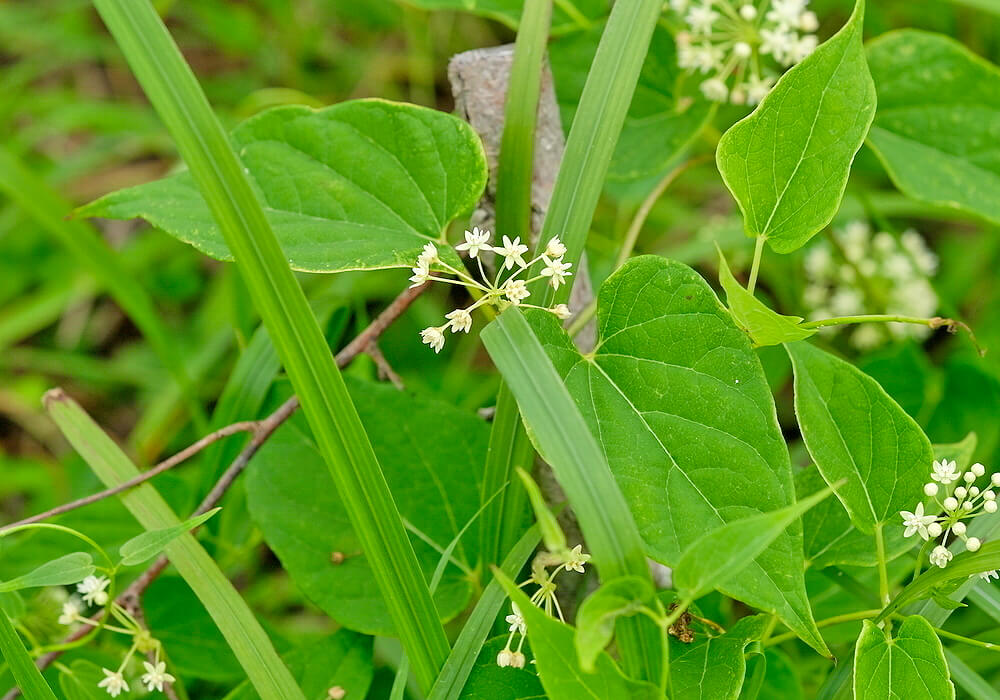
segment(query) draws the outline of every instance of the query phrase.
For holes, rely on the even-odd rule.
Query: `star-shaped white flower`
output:
[[[692,31],[701,34],[710,34],[714,23],[720,17],[719,13],[711,9],[711,2],[706,2],[705,4],[692,7],[688,12],[685,18]]]
[[[59,624],[66,625],[70,625],[77,621],[79,615],[82,611],[80,604],[75,600],[71,599],[63,604],[61,614],[58,620]]]
[[[98,688],[104,688],[111,697],[116,697],[124,691],[128,691],[129,687],[120,671],[113,672],[105,668],[101,668],[106,677],[98,683]]]
[[[519,633],[523,635],[526,633],[526,628],[524,620],[520,610],[516,603],[512,603],[512,613],[506,616],[505,620],[509,625],[509,631]]]
[[[572,314],[569,308],[566,304],[558,304],[551,308],[552,313],[558,318],[562,320],[568,319]]]
[[[564,263],[561,257],[553,260],[543,255],[544,268],[540,272],[541,276],[550,278],[550,283],[554,289],[558,289],[559,286],[565,282],[565,278],[572,275],[568,270],[572,267],[572,263]]]
[[[929,557],[930,563],[941,568],[945,568],[948,563],[952,560],[953,555],[947,547],[938,544],[932,551]]]
[[[504,267],[511,270],[516,262],[521,268],[527,267],[522,254],[528,252],[528,247],[520,243],[520,237],[515,237],[512,242],[505,234],[502,238],[502,246],[493,248],[494,252],[505,258],[504,263]]]
[[[419,264],[417,266],[412,268],[411,270],[413,274],[408,280],[412,283],[409,288],[415,288],[427,282],[430,278],[430,271],[427,265]]]
[[[574,571],[580,573],[584,573],[584,565],[591,559],[591,555],[582,552],[582,546],[577,544],[570,552],[565,565],[566,571]]]
[[[174,676],[166,672],[166,664],[162,661],[157,662],[155,665],[147,661],[142,663],[147,672],[141,676],[141,681],[147,688],[149,692],[155,691],[163,692],[164,683],[172,683],[176,680]]]
[[[477,227],[473,227],[472,231],[465,230],[465,242],[461,243],[456,246],[456,250],[463,251],[468,251],[471,258],[476,258],[480,251],[489,251],[494,249],[488,244],[492,234],[487,230],[482,230]]]
[[[471,328],[473,319],[470,313],[464,309],[457,309],[444,316],[449,320],[453,333],[461,331],[468,333]]]
[[[421,253],[417,261],[417,266],[428,267],[439,260],[438,251],[435,245],[431,243],[425,244]]]
[[[899,512],[903,519],[903,523],[905,527],[904,537],[911,537],[916,531],[925,541],[929,539],[927,530],[927,526],[936,521],[936,516],[932,515],[925,515],[922,501],[916,507],[914,512],[903,511]]]
[[[109,596],[105,589],[109,586],[110,580],[104,577],[89,576],[77,585],[77,591],[81,594],[83,601],[91,605],[102,606],[108,602]]]
[[[996,570],[991,570],[989,571],[985,571],[978,574],[981,579],[985,581],[990,581],[991,578],[996,579],[1000,579],[1000,573]]]
[[[561,258],[568,250],[558,237],[554,237],[549,240],[544,254],[551,258]]]
[[[421,331],[422,342],[430,346],[438,354],[445,344],[445,337],[440,328],[438,327],[428,327]]]
[[[931,476],[932,480],[936,481],[944,485],[947,485],[959,479],[960,475],[958,471],[956,462],[945,459],[940,461],[934,460],[932,467],[932,472]]]
[[[530,294],[523,280],[508,280],[504,285],[503,290],[505,295],[510,302],[515,305],[519,305],[521,301],[527,298]]]

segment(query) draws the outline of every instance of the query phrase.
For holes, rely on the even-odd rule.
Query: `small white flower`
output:
[[[523,280],[508,280],[503,287],[504,294],[511,303],[518,306],[522,301],[531,295]]]
[[[980,463],[975,463],[970,467],[970,471],[977,477],[981,477],[985,475],[985,467]]]
[[[817,15],[811,11],[805,11],[800,15],[798,25],[799,29],[805,32],[815,32],[819,27],[819,21]]]
[[[788,60],[792,63],[797,63],[802,61],[814,52],[818,45],[818,40],[815,35],[809,34],[798,38],[793,45],[789,53]]]
[[[510,666],[514,668],[523,669],[525,665],[526,660],[524,654],[519,651],[513,651],[511,657],[511,661]]]
[[[105,589],[109,586],[110,580],[105,577],[87,576],[81,583],[77,584],[77,591],[81,594],[83,601],[91,605],[99,606],[103,606],[109,601],[109,596]]]
[[[711,78],[701,83],[700,88],[707,99],[717,102],[721,102],[727,99],[729,92],[725,82],[718,78]]]
[[[445,318],[449,320],[453,334],[461,331],[468,333],[471,328],[473,320],[471,315],[466,309],[457,309],[445,315]]]
[[[924,489],[925,495],[932,497],[937,495],[939,489],[938,484],[932,482],[925,484]]]
[[[551,258],[561,258],[568,250],[558,237],[554,237],[549,240],[544,254]]]
[[[120,671],[113,672],[105,668],[101,668],[106,677],[98,683],[98,688],[104,688],[111,697],[117,697],[123,691],[128,691],[129,687]]]
[[[753,21],[757,16],[757,10],[753,5],[748,3],[740,7],[739,13],[742,18],[747,21]]]
[[[785,27],[797,26],[801,23],[801,18],[808,0],[772,0],[771,9],[767,14],[767,19]]]
[[[512,603],[512,613],[506,616],[505,619],[509,626],[509,631],[518,633],[522,635],[526,634],[526,628],[524,620],[520,610],[516,603]]]
[[[777,62],[785,64],[788,63],[788,59],[797,42],[797,36],[793,33],[782,27],[774,29],[761,29],[760,34],[762,40],[759,49],[761,53],[772,55]]]
[[[564,564],[567,571],[574,571],[578,573],[585,573],[584,565],[592,558],[589,554],[582,552],[582,546],[578,544],[569,552],[569,556]]]
[[[408,279],[412,283],[409,288],[415,288],[427,282],[430,278],[430,272],[428,267],[424,265],[419,265],[412,268],[412,276]]]
[[[688,12],[685,19],[693,32],[701,34],[711,34],[713,25],[720,15],[711,8],[711,2],[706,2],[705,4],[692,7]]]
[[[492,234],[487,230],[482,230],[474,226],[472,231],[465,230],[465,242],[456,246],[456,250],[463,251],[468,251],[471,258],[476,258],[480,251],[490,251],[494,249],[488,244]]]
[[[929,557],[930,563],[943,569],[953,558],[953,554],[945,547],[941,545],[937,545],[932,551]]]
[[[936,481],[944,485],[947,485],[959,479],[959,475],[956,462],[945,459],[940,461],[934,461],[932,468],[932,472],[931,476],[932,480]]]
[[[445,344],[445,338],[440,327],[428,327],[421,331],[422,342],[430,346],[438,354]]]
[[[78,617],[82,611],[80,604],[76,600],[71,598],[62,605],[62,612],[58,619],[59,624],[66,625],[70,625],[77,621]]]
[[[928,540],[928,535],[927,526],[936,520],[936,516],[932,515],[925,515],[924,510],[923,503],[918,503],[914,512],[902,511],[900,513],[903,519],[905,528],[904,537],[910,537],[915,533],[919,533],[923,540]]]
[[[498,653],[496,662],[498,666],[504,668],[512,665],[514,651],[513,653],[510,649],[505,648]]]
[[[735,43],[733,46],[733,54],[740,58],[749,58],[752,54],[752,48],[750,44],[746,42],[741,41]]]
[[[991,578],[996,579],[1000,579],[1000,573],[996,570],[992,570],[988,571],[985,571],[978,574],[981,579],[988,582]]]
[[[417,260],[417,265],[421,267],[428,267],[439,260],[438,251],[435,245],[431,243],[424,244],[424,246],[422,251]]]
[[[493,248],[494,252],[505,258],[504,267],[508,269],[512,269],[515,263],[522,268],[527,267],[522,254],[528,252],[528,247],[520,243],[520,237],[515,237],[512,242],[505,234],[502,238],[503,246]]]
[[[164,684],[172,683],[176,680],[174,676],[166,672],[166,664],[161,660],[154,665],[146,660],[143,665],[147,672],[141,676],[141,681],[147,688],[149,692],[155,691],[163,692]]]
[[[979,550],[981,546],[981,541],[977,538],[973,537],[969,537],[965,542],[967,550],[971,552],[975,552]]]
[[[566,304],[557,304],[556,306],[552,307],[551,312],[558,318],[562,320],[568,319],[572,314],[569,308]]]
[[[572,263],[564,263],[561,257],[556,259],[552,260],[545,256],[543,256],[544,267],[539,274],[544,277],[549,277],[551,286],[556,289],[565,282],[565,278],[572,275],[568,270],[572,267]]]

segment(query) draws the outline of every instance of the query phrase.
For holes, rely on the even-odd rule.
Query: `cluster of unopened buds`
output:
[[[562,552],[541,552],[533,559],[531,576],[518,587],[523,588],[530,585],[537,585],[537,589],[530,598],[531,603],[551,616],[555,613],[561,621],[565,621],[556,595],[557,585],[555,579],[563,570],[584,574],[586,563],[591,559],[590,555],[582,552],[582,545],[576,545],[573,549]],[[526,625],[520,610],[516,604],[512,603],[512,612],[505,618],[510,633],[504,649],[499,652],[496,662],[501,667],[525,668],[525,656],[521,650],[526,637]],[[517,635],[522,636],[515,649],[511,649]],[[547,567],[554,567],[550,573]]]
[[[82,624],[105,629],[132,637],[131,647],[117,670],[102,668],[104,677],[97,685],[113,697],[117,697],[123,692],[128,692],[130,688],[123,673],[135,653],[152,654],[152,661],[142,661],[145,672],[139,679],[148,692],[158,691],[163,692],[164,686],[176,680],[174,676],[166,672],[166,663],[160,659],[161,643],[152,637],[127,610],[110,600],[108,589],[111,580],[102,576],[88,576],[76,586],[80,598],[72,597],[63,604],[59,623],[68,626]],[[102,624],[84,615],[85,606],[105,607],[110,603],[107,611],[119,624]]]
[[[466,287],[478,298],[470,307],[456,309],[444,316],[448,320],[444,325],[425,328],[421,333],[422,341],[439,353],[445,343],[445,331],[468,333],[472,326],[472,312],[480,306],[491,305],[501,310],[510,305],[546,310],[564,321],[571,314],[566,304],[544,307],[524,302],[531,294],[528,285],[538,280],[547,278],[554,290],[567,281],[572,264],[562,260],[567,250],[557,236],[549,240],[544,251],[533,259],[525,260],[524,256],[528,251],[528,246],[521,243],[520,236],[513,239],[503,236],[501,246],[491,246],[491,232],[474,227],[471,231],[465,231],[465,241],[456,246],[456,250],[467,252],[468,256],[476,261],[481,281],[477,281],[467,271],[457,268],[442,260],[435,245],[427,243],[412,270],[411,287],[417,287],[429,281],[443,282]],[[488,275],[482,263],[482,252],[492,252],[497,256],[495,277]],[[522,279],[522,273],[540,260],[543,266],[537,275],[528,279]],[[455,277],[441,277],[441,270]]]
[[[931,564],[943,568],[952,560],[953,554],[948,547],[949,540],[962,539],[968,552],[976,552],[982,547],[981,539],[967,535],[966,521],[984,514],[995,514],[998,509],[996,489],[1000,489],[1000,472],[991,473],[983,489],[975,485],[976,480],[986,475],[986,468],[980,463],[973,464],[964,474],[959,472],[956,462],[945,459],[933,463],[931,479],[924,487],[925,495],[934,499],[937,514],[925,513],[924,502],[919,503],[913,512],[901,511],[905,538],[917,533],[925,541],[941,538],[928,556]],[[997,571],[986,571],[978,575],[985,580],[998,577]]]
[[[776,77],[762,71],[763,57],[770,56],[780,67],[788,67],[804,59],[819,45],[815,32],[819,25],[816,15],[807,9],[808,0],[686,0],[670,0],[671,8],[683,19],[686,29],[677,34],[678,60],[680,67],[708,75],[700,87],[705,96],[712,101],[751,105],[759,103],[773,87]]]

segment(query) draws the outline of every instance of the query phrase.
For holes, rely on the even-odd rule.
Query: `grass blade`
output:
[[[186,533],[166,544],[165,552],[208,611],[263,700],[304,700],[301,691],[276,652],[270,640],[236,590],[211,558],[191,534]],[[44,399],[45,407],[66,438],[106,486],[113,487],[138,475],[139,471],[125,454],[82,408],[57,388],[47,393]],[[149,482],[121,495],[121,501],[145,530],[156,530],[180,526],[181,521]]]
[[[602,451],[524,316],[516,307],[511,307],[481,332],[481,336],[489,354],[516,396],[526,424],[530,426],[546,461],[551,465],[573,508],[603,581],[608,581],[620,576],[631,575],[650,580],[642,539],[628,506],[615,481]],[[660,647],[658,632],[647,619],[631,618],[619,622],[619,643],[626,666],[632,675],[648,679],[659,679]]]
[[[64,218],[72,209],[47,184],[28,170],[9,150],[0,145],[0,188],[60,242],[102,286],[133,321],[182,390],[201,432],[207,425],[205,415],[176,345],[170,337],[160,320],[158,312],[146,290],[133,277],[115,252],[92,227],[82,222]]]
[[[944,652],[952,678],[955,682],[959,686],[974,700],[1000,700],[1000,693],[953,652],[945,647]]]
[[[18,685],[26,700],[56,700],[56,696],[43,678],[13,627],[11,622],[4,611],[0,609],[0,654],[9,666],[12,673]]]
[[[429,688],[449,651],[447,640],[382,472],[321,331],[296,280],[243,169],[204,94],[149,0],[94,0],[97,7],[157,112],[166,124],[216,220],[296,392],[380,588],[420,685]]]

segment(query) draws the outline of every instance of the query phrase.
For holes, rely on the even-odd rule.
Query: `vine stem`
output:
[[[819,628],[876,617],[881,611],[881,609],[869,609],[840,615],[821,620],[816,622],[816,626]],[[764,642],[764,646],[773,646],[799,637],[795,632],[788,632],[770,638]]]
[[[866,315],[860,315],[836,317],[803,323],[798,327],[809,329],[848,324],[874,322],[881,323],[889,323],[893,322],[923,325],[933,329],[946,328],[949,333],[956,333],[960,330],[966,331],[980,356],[985,356],[986,350],[979,343],[973,331],[966,323],[954,319],[936,316],[927,318],[887,314],[870,314]]]
[[[201,515],[216,506],[256,453],[270,437],[299,407],[298,397],[292,396],[266,418],[251,422],[257,424],[250,441],[233,461],[190,517]],[[408,288],[401,293],[359,334],[336,354],[336,363],[342,368],[368,349],[390,325],[404,313],[409,307],[430,285],[426,283],[418,287]],[[116,598],[117,603],[128,609],[135,609],[142,595],[169,565],[169,559],[162,555]],[[91,631],[86,625],[70,634],[59,644],[65,648],[46,653],[36,660],[36,666],[43,671],[57,660],[68,647]],[[20,690],[15,687],[3,696],[2,700],[13,700],[20,696]],[[103,616],[103,610],[91,616],[90,621],[98,622]],[[189,452],[203,441],[198,441],[175,457]],[[185,459],[193,455],[196,450],[185,455]]]
[[[887,606],[890,602],[886,552],[883,531],[883,527],[880,523],[875,530],[875,535],[876,553],[878,562],[879,584],[879,593],[882,604]]]
[[[752,295],[756,285],[758,274],[766,237],[762,235],[758,235],[756,240],[753,260],[747,287],[747,291]]]

